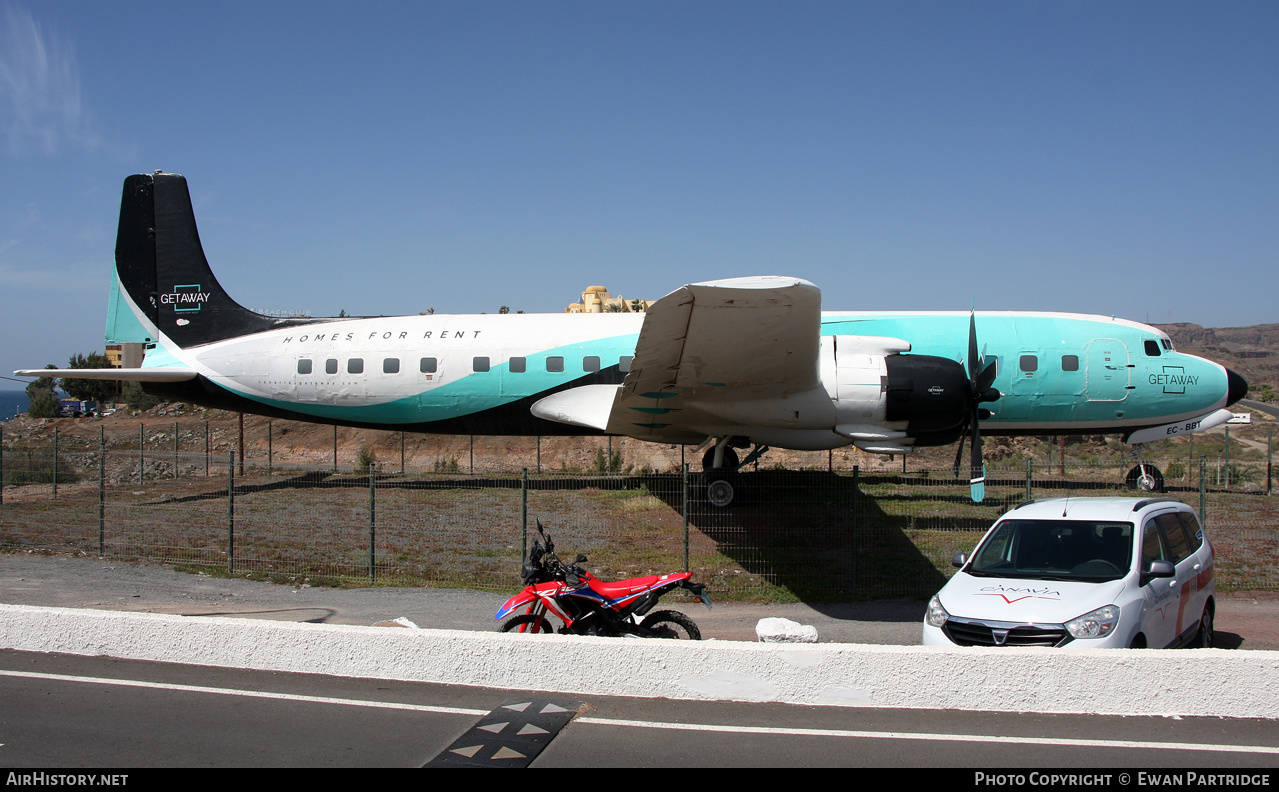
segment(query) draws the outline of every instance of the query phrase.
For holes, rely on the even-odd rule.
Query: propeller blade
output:
[[[975,390],[977,394],[984,396],[992,389],[992,385],[997,374],[997,361],[993,361],[980,372],[975,381],[976,385]],[[983,398],[983,402],[987,400],[993,401],[995,399],[987,399]]]
[[[975,311],[970,311],[970,324],[968,348],[968,365],[970,381],[976,381],[978,377],[978,373],[980,368],[979,351],[976,334],[975,319]]]
[[[984,500],[985,490],[985,466],[983,465],[980,472],[980,477],[975,477],[970,483],[970,492],[971,500],[976,503],[980,503]]]

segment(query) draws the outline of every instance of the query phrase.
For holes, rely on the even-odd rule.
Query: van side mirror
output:
[[[960,552],[952,556],[951,565],[957,568],[961,568],[967,563],[967,554]]]
[[[1147,569],[1142,573],[1140,581],[1140,586],[1145,586],[1155,579],[1164,578],[1172,578],[1176,576],[1175,567],[1169,562],[1165,560],[1153,560]]]

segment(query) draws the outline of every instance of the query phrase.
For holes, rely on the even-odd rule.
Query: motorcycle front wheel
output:
[[[551,623],[543,617],[533,614],[523,614],[511,618],[502,623],[499,629],[500,632],[508,632],[542,634],[550,634],[554,632]]]
[[[700,630],[692,619],[680,612],[672,611],[660,611],[649,614],[641,623],[641,627],[649,633],[650,637],[675,639],[696,640],[701,640]]]

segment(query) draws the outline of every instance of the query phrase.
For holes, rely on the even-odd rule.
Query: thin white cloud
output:
[[[0,27],[0,130],[10,155],[21,155],[36,151],[53,156],[70,147],[92,150],[99,149],[100,143],[81,98],[81,84],[73,44],[52,33],[46,33],[30,14],[14,6],[6,6]]]

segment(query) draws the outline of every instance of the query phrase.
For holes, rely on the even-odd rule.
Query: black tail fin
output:
[[[230,298],[215,279],[201,247],[186,179],[178,174],[155,173],[129,176],[124,183],[116,250],[116,269],[120,284],[137,306],[163,335],[184,348],[288,325],[305,324],[308,320],[278,319],[251,312]]]

